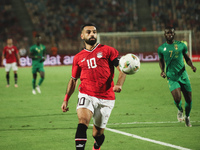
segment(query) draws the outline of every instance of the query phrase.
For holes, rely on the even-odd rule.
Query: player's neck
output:
[[[11,47],[14,45],[10,44],[6,46]]]
[[[85,44],[85,48],[88,50],[92,51],[97,44],[96,42],[94,45]]]
[[[174,43],[173,39],[172,41],[167,41],[167,44],[173,44]]]

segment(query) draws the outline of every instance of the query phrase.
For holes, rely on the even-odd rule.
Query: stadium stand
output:
[[[56,0],[56,4],[54,0],[39,0],[41,1],[33,0],[24,0],[26,6],[33,23],[37,32],[41,32],[45,38],[47,45],[50,41],[55,40],[59,49],[68,49],[68,53],[73,52],[71,53],[75,53],[81,48],[77,45],[80,45],[80,40],[79,36],[80,32],[80,26],[85,23],[90,22],[94,22],[100,27],[99,32],[104,32],[127,31],[137,31],[137,23],[136,2],[135,0],[120,1],[118,2],[114,0],[85,0],[83,4],[81,0],[66,1],[64,0]],[[100,5],[96,5],[97,2]]]
[[[5,47],[5,42],[8,37],[12,37],[15,43],[19,45],[19,44],[21,40],[24,35],[24,33],[22,27],[21,27],[17,17],[15,15],[13,11],[11,10],[13,9],[11,4],[11,0],[1,0],[0,3],[0,42],[1,50],[4,45]]]
[[[185,0],[161,0],[163,1],[157,0],[151,0],[150,5],[152,14],[152,26],[154,31],[159,31],[164,30],[165,25],[170,25],[174,26],[177,30],[192,30],[193,32],[193,44],[192,42],[193,48],[193,54],[200,54],[200,1],[196,0],[189,0],[191,1]]]
[[[136,0],[126,0],[122,1],[116,0],[83,0],[68,0],[70,1],[62,0],[22,0],[24,3],[31,20],[34,27],[34,34],[38,32],[42,35],[45,44],[50,54],[51,43],[55,43],[58,48],[58,54],[76,54],[82,47],[80,37],[79,38],[81,24],[89,22],[94,22],[99,27],[98,32],[116,32],[139,31],[149,31],[144,27],[139,27],[138,9]],[[148,4],[151,9],[151,13],[152,29],[155,31],[159,31],[164,29],[165,25],[170,24],[176,27],[176,30],[193,30],[193,49],[194,53],[200,53],[200,2],[196,0],[161,0],[163,1],[155,0],[149,0]],[[3,47],[2,44],[8,36],[12,35],[18,43],[24,36],[23,26],[20,26],[19,22],[12,9],[11,0],[0,0],[0,7],[0,46]],[[17,44],[20,46],[24,44]]]

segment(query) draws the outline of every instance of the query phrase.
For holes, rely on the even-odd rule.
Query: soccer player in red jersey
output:
[[[95,24],[84,24],[81,29],[81,39],[84,41],[85,47],[82,51],[75,55],[73,62],[72,69],[72,75],[67,88],[65,97],[63,102],[61,108],[63,112],[68,112],[68,101],[70,97],[73,93],[75,89],[78,77],[80,80],[79,91],[77,109],[77,114],[79,121],[75,137],[76,146],[76,150],[84,150],[86,141],[87,141],[87,136],[86,132],[88,128],[90,120],[93,116],[93,136],[95,140],[93,150],[100,150],[100,146],[103,144],[105,136],[104,135],[104,131],[112,110],[114,106],[115,100],[115,96],[114,92],[121,92],[122,86],[125,80],[126,75],[120,71],[119,66],[119,60],[118,51],[112,47],[104,45],[97,43],[97,30]],[[114,65],[119,72],[118,80],[115,86],[113,80],[114,77]]]
[[[15,87],[18,87],[17,82],[17,77],[18,79],[17,72],[18,69],[17,64],[17,59],[19,64],[20,64],[20,56],[17,48],[13,44],[13,40],[10,38],[8,38],[7,41],[7,46],[4,47],[2,55],[2,63],[1,63],[3,66],[3,61],[5,57],[6,61],[5,67],[6,75],[7,83],[6,87],[9,87],[10,83],[9,82],[10,77],[9,76],[10,68],[11,70],[11,67],[14,72]]]

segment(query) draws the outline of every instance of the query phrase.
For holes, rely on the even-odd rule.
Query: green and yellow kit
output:
[[[159,56],[159,58],[163,58],[165,60],[166,68],[166,74],[170,91],[172,91],[177,88],[182,87],[180,88],[184,87],[187,91],[191,91],[191,86],[188,75],[185,69],[184,58],[183,54],[188,52],[187,46],[183,43],[179,41],[175,41],[171,44],[165,43],[160,46],[157,51]]]
[[[42,44],[38,45],[35,45],[31,46],[30,51],[30,52],[32,55],[33,56],[32,61],[32,73],[40,72],[40,71],[44,72],[43,61],[43,59],[42,59],[46,53],[46,47]]]

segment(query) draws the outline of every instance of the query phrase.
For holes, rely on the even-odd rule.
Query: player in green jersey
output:
[[[32,75],[33,73],[32,85],[33,89],[32,92],[35,96],[36,92],[35,89],[39,92],[37,93],[41,93],[40,86],[42,83],[44,79],[44,77],[45,73],[44,75],[45,70],[44,72],[43,62],[45,61],[46,53],[46,47],[42,44],[41,43],[41,37],[40,35],[36,35],[35,40],[36,40],[36,44],[32,46],[31,45],[30,52],[30,58],[32,58]],[[41,73],[40,74],[40,78],[37,87],[36,84],[37,72]]]
[[[173,27],[167,27],[166,26],[164,35],[166,39],[166,43],[162,44],[158,49],[159,60],[159,64],[161,69],[161,75],[163,78],[167,77],[169,88],[173,97],[174,101],[175,104],[178,109],[178,112],[177,117],[178,121],[182,121],[185,120],[185,123],[187,127],[191,127],[190,120],[189,118],[192,105],[192,91],[190,81],[188,77],[188,75],[185,69],[185,66],[183,58],[185,58],[186,63],[190,66],[194,73],[195,71],[196,73],[196,67],[194,67],[192,62],[187,53],[188,51],[187,46],[183,43],[179,41],[174,41],[175,31]],[[181,90],[185,99],[185,119],[183,116],[183,111],[181,97]],[[166,74],[165,71],[165,64],[166,66]]]

